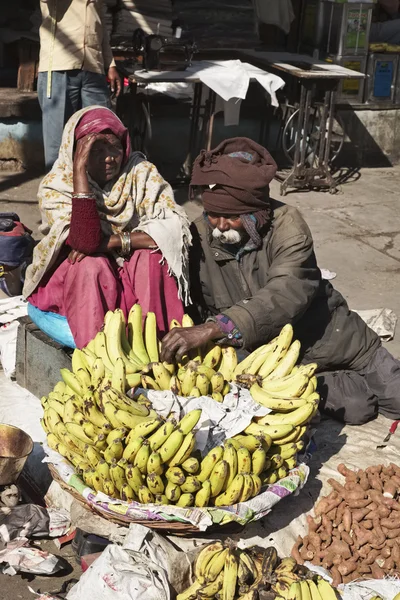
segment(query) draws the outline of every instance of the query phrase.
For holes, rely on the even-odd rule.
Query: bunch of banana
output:
[[[194,583],[182,593],[177,596],[177,600],[195,600],[216,598],[220,600],[257,600],[261,598],[274,598],[278,600],[335,600],[339,598],[335,589],[325,580],[311,572],[305,567],[298,565],[294,559],[290,557],[280,560],[275,547],[269,547],[265,549],[255,547],[244,550],[238,550],[230,540],[226,545],[219,541],[204,547],[200,552],[194,566]]]
[[[180,396],[189,397],[212,396],[217,402],[222,402],[225,396],[230,391],[229,383],[233,378],[233,374],[237,364],[237,358],[236,351],[231,347],[223,347],[211,343],[203,348],[198,348],[183,358],[181,363],[176,364],[161,363],[158,359],[149,363],[142,371],[141,386],[146,389],[161,390],[170,390]],[[179,327],[189,328],[195,325],[189,315],[184,314],[181,323],[174,319],[170,325],[170,330]]]

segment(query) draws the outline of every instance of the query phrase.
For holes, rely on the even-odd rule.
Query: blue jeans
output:
[[[82,108],[94,105],[104,106],[110,108],[110,94],[105,75],[82,70],[70,70],[66,71],[52,71],[52,77],[51,98],[47,98],[47,72],[39,72],[38,79],[38,97],[42,112],[43,135],[46,171],[50,170],[58,156],[61,143],[64,126],[73,113]]]

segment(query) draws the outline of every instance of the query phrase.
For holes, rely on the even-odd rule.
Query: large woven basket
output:
[[[121,516],[108,514],[97,508],[94,504],[88,503],[84,497],[75,489],[63,481],[53,464],[48,464],[49,469],[53,478],[60,486],[74,497],[77,501],[97,515],[103,517],[104,519],[119,525],[123,525],[127,526],[131,523],[137,523],[147,527],[167,534],[183,536],[188,536],[199,535],[203,536],[215,533],[216,531],[226,534],[231,534],[239,532],[243,529],[243,525],[236,523],[229,523],[225,525],[214,525],[208,528],[206,532],[200,530],[195,526],[189,523],[152,520],[139,520],[125,519]]]

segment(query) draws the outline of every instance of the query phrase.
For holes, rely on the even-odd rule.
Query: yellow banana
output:
[[[146,480],[148,489],[155,495],[156,494],[162,494],[164,491],[165,487],[163,481],[161,477],[155,473],[148,474]]]
[[[292,399],[300,398],[301,396],[307,388],[309,380],[308,377],[300,372],[296,372],[293,376],[289,376],[283,379],[270,381],[264,379],[261,387],[266,393],[277,398]]]
[[[65,426],[69,434],[73,436],[85,444],[92,445],[94,445],[94,440],[86,435],[82,427],[76,423],[67,422],[66,421]]]
[[[169,330],[171,331],[172,329],[181,327],[181,324],[176,319],[172,319],[170,323]]]
[[[224,397],[223,397],[222,393],[217,392],[213,392],[212,394],[212,398],[216,401],[220,403],[222,403],[224,401]]]
[[[209,506],[210,499],[211,495],[211,484],[209,481],[205,481],[202,485],[202,487],[197,493],[195,497],[195,506],[198,507],[205,507]]]
[[[134,467],[129,464],[125,471],[126,480],[129,485],[137,496],[139,493],[139,489],[143,484],[143,480],[142,475],[138,467]]]
[[[274,342],[271,342],[262,346],[261,346],[251,353],[237,365],[234,373],[234,377],[248,372],[248,370],[256,357],[263,353],[267,354],[267,353],[271,351]]]
[[[155,499],[153,494],[152,493],[147,487],[148,486],[141,485],[138,491],[138,494],[139,502],[143,504],[148,504],[153,503]]]
[[[244,476],[238,473],[230,485],[225,492],[216,497],[214,501],[216,507],[227,506],[231,506],[235,504],[239,501],[242,491],[244,483]]]
[[[159,353],[157,335],[157,331],[156,316],[154,312],[148,312],[146,317],[145,326],[145,344],[147,353],[151,362],[159,362]]]
[[[167,480],[167,484],[165,488],[165,494],[168,500],[173,503],[175,504],[179,499],[181,495],[181,490],[179,485]]]
[[[131,309],[128,316],[128,340],[130,347],[134,349],[134,353],[142,363],[146,365],[150,362],[150,359],[145,346],[143,336],[143,328],[142,309],[139,304],[134,304]]]
[[[176,505],[178,507],[182,507],[184,508],[194,506],[195,496],[191,493],[182,493]]]
[[[88,461],[93,468],[96,468],[98,464],[102,458],[101,454],[93,446],[87,445],[85,455]]]
[[[237,354],[235,349],[232,346],[222,347],[222,359],[220,364],[219,371],[223,376],[226,381],[232,381],[235,370],[237,366]]]
[[[127,439],[128,443],[136,436],[132,433],[138,425],[144,424],[154,420],[151,416],[144,417],[131,414],[124,410],[119,409],[114,411],[114,418],[123,426],[131,430],[129,434]]]
[[[101,383],[105,376],[105,371],[106,373],[104,362],[101,358],[96,357],[90,370],[91,374],[91,386],[95,391],[101,384]]]
[[[116,438],[104,451],[104,457],[107,462],[111,464],[113,459],[119,460],[122,457],[124,449],[122,441],[120,438]]]
[[[239,502],[245,502],[250,499],[253,495],[254,488],[253,481],[253,480],[250,474],[246,473],[243,474],[244,480],[243,487]]]
[[[94,339],[95,353],[97,357],[101,358],[107,371],[112,372],[113,368],[113,364],[110,359],[107,349],[107,343],[105,333],[102,331],[98,332]]]
[[[246,447],[241,447],[237,452],[238,465],[238,469],[237,469],[239,474],[247,474],[251,472],[252,468],[252,464],[251,455],[249,451]]]
[[[203,364],[204,365],[213,369],[219,364],[221,358],[222,352],[221,346],[217,345],[213,345],[211,349],[204,355]]]
[[[322,596],[320,593],[319,589],[313,580],[309,579],[307,582],[311,596],[312,600],[326,600],[324,599],[328,597],[326,595]],[[292,589],[293,583],[290,589],[288,597],[290,600],[290,594]]]
[[[154,378],[161,391],[162,390],[166,390],[170,389],[170,385],[171,375],[162,363],[158,362],[159,363],[152,363],[152,367]]]
[[[63,380],[67,386],[73,390],[73,392],[79,396],[84,396],[85,391],[81,384],[76,375],[64,367],[63,369],[60,369],[60,373]]]
[[[212,471],[210,476],[211,490],[211,496],[214,498],[220,494],[224,486],[226,479],[228,475],[228,462],[222,460],[216,464]]]
[[[157,383],[153,378],[148,375],[142,375],[141,378],[141,384],[144,389],[148,389],[158,391],[161,389]]]
[[[199,470],[200,467],[198,459],[194,457],[190,457],[181,463],[182,467],[183,470],[191,474],[196,474]]]
[[[125,364],[122,358],[118,357],[115,362],[113,370],[111,376],[111,386],[114,390],[118,391],[124,395],[127,388],[126,375],[126,369]]]
[[[152,451],[158,451],[160,447],[164,444],[175,429],[176,425],[173,421],[167,421],[162,425],[148,438],[150,445]]]
[[[147,473],[149,474],[154,473],[158,475],[162,475],[163,473],[163,468],[162,466],[160,454],[157,452],[152,452],[149,457],[149,459],[147,465]]]
[[[197,595],[198,591],[200,590],[201,584],[198,580],[195,580],[193,584],[182,593],[177,596],[176,600],[196,600],[198,596]]]
[[[58,447],[60,443],[60,441],[55,434],[50,432],[50,433],[47,434],[47,443],[50,448],[56,451],[58,451]]]
[[[71,359],[71,364],[72,370],[75,375],[77,375],[77,371],[80,369],[85,369],[86,371],[87,363],[85,357],[81,349],[76,348],[73,353]]]
[[[181,468],[176,466],[177,467],[172,467],[168,468],[165,474],[166,479],[172,483],[177,485],[181,485],[185,482],[186,478],[185,474]]]
[[[111,388],[107,388],[103,392],[106,396],[108,400],[114,404],[115,408],[119,409],[124,410],[132,415],[145,417],[148,416],[149,412],[147,408],[141,405],[124,394],[116,390]]]
[[[177,375],[173,375],[170,380],[170,387],[169,389],[176,395],[182,395],[182,390],[181,383]]]
[[[194,573],[196,580],[203,584],[206,582],[205,575],[206,569],[209,563],[214,556],[218,554],[224,550],[223,544],[219,541],[206,545],[200,552],[196,560],[194,568]]]
[[[321,577],[318,577],[317,582],[317,586],[320,597],[324,600],[337,600],[337,595],[334,589],[330,583]],[[311,600],[311,590],[310,592],[310,597],[306,597],[304,594],[302,600]],[[393,599],[396,600],[396,597]],[[303,585],[302,590],[303,592]]]
[[[281,438],[287,435],[293,431],[294,427],[292,424],[283,424],[265,425],[258,423],[253,422],[245,429],[245,433],[250,434],[264,438],[264,436],[267,436],[273,440]]]
[[[235,600],[235,595],[237,582],[238,568],[238,562],[236,557],[233,551],[230,549],[226,557],[224,571],[224,579],[222,591],[222,595],[221,600]]]
[[[196,387],[193,387],[188,395],[188,397],[195,397],[200,398],[201,396],[200,390],[195,386]]]
[[[224,570],[225,562],[229,549],[225,548],[219,552],[214,555],[208,563],[204,571],[204,577],[207,583],[215,582],[223,570]],[[203,594],[205,589],[203,588]]]
[[[189,492],[190,493],[194,493],[200,490],[202,486],[202,483],[198,480],[196,476],[192,475],[187,475],[185,481],[181,485],[181,491],[185,493]]]
[[[287,476],[288,472],[287,468],[284,466],[280,467],[279,467],[277,471],[278,479],[279,480],[284,478]]]
[[[147,465],[150,454],[150,446],[148,440],[145,439],[142,443],[141,447],[140,447],[135,456],[133,464],[138,467],[141,473],[146,474],[147,472]]]
[[[180,448],[183,442],[184,438],[184,434],[179,429],[175,429],[168,438],[159,449],[160,454],[162,463],[165,463],[171,460],[176,454]]]
[[[194,409],[186,414],[178,423],[178,427],[182,432],[185,435],[192,431],[197,424],[200,418],[202,411],[201,409]]]
[[[106,441],[107,439],[107,444],[110,445],[114,440],[119,438],[123,441],[125,439],[128,432],[128,429],[125,427],[120,427],[110,431],[110,432],[107,436]]]
[[[196,384],[197,374],[196,370],[190,366],[186,369],[182,382],[181,387],[183,396],[189,396],[190,393],[193,388]]]
[[[113,365],[115,365],[117,358],[121,358],[124,362],[127,374],[135,373],[140,370],[141,365],[138,363],[133,361],[127,357],[122,346],[123,329],[125,329],[125,321],[121,310],[117,309],[111,314],[108,325],[106,322],[104,331],[106,339],[106,346],[109,358]]]
[[[103,459],[101,459],[96,466],[96,470],[100,477],[104,480],[110,479],[109,468],[110,470],[110,468],[107,462]]]
[[[237,375],[244,374],[244,373],[253,375],[257,375],[260,369],[263,365],[265,361],[267,356],[271,351],[271,346],[267,345],[263,352],[260,352],[253,360],[243,373],[237,373]]]
[[[283,460],[290,458],[297,453],[298,449],[295,443],[290,443],[278,446],[272,445],[268,452],[268,456],[277,455],[281,456]]]
[[[275,426],[284,425],[291,425],[294,427],[303,425],[309,422],[314,414],[315,404],[311,402],[306,402],[306,404],[289,413],[281,414],[283,413],[269,414],[261,418],[258,424],[261,425],[277,425]]]
[[[110,480],[112,479],[103,479],[102,482],[103,489],[105,494],[111,497],[115,497],[116,491],[116,489],[114,483]]]
[[[76,373],[76,377],[81,385],[81,386],[84,391],[85,392],[90,390],[91,388],[91,378],[89,372],[85,369],[87,368],[79,368]]]
[[[99,411],[94,402],[90,394],[84,396],[83,403],[83,413],[87,418],[90,421],[97,427],[101,429],[107,430],[109,426],[109,422],[105,416]]]
[[[136,500],[136,496],[132,489],[129,485],[128,483],[123,483],[120,490],[121,500],[122,500],[129,503]]]
[[[110,471],[109,469],[111,479],[119,492],[121,491],[122,487],[126,482],[125,471],[117,462],[115,458],[110,465]]]
[[[127,444],[123,452],[122,456],[132,464],[134,460],[145,439],[142,435],[141,437],[132,438]]]
[[[315,374],[318,368],[318,364],[316,363],[307,363],[309,364],[300,365],[299,367],[299,371],[308,377],[316,380]]]
[[[255,450],[261,446],[262,441],[260,437],[257,437],[253,435],[237,435],[232,439],[238,441],[239,443],[239,447],[243,446],[243,447],[247,448],[250,452],[254,452]]]
[[[196,382],[196,387],[197,387],[199,391],[201,396],[207,396],[209,391],[210,383],[209,379],[203,374],[201,373],[197,375]]]
[[[62,395],[64,395],[66,391],[66,384],[63,382],[65,381],[58,381],[53,390],[53,392],[58,393]]]
[[[279,363],[272,373],[268,376],[267,380],[276,380],[285,377],[291,373],[293,368],[296,364],[298,360],[300,352],[301,346],[300,342],[296,340],[292,342],[292,343],[283,359]]]
[[[169,462],[169,466],[181,465],[183,463],[190,457],[193,450],[195,446],[195,435],[190,431],[184,438],[182,443],[179,449],[172,458]]]
[[[303,437],[307,429],[307,425],[303,425],[305,426],[296,426],[292,432],[288,435],[282,438],[275,440],[274,441],[274,445],[282,445],[291,442],[296,442]]]
[[[261,478],[257,475],[253,473],[252,472],[251,477],[253,481],[253,497],[258,495],[260,493],[262,485]]]
[[[197,596],[200,600],[204,599],[215,598],[216,594],[221,590],[223,586],[224,576],[224,570],[222,569],[217,577],[204,586],[197,592]]]
[[[219,393],[221,394],[223,390],[225,381],[224,378],[223,374],[219,372],[217,372],[211,377],[210,381],[212,392],[213,393]]]
[[[265,362],[260,369],[258,374],[264,379],[274,371],[287,352],[291,344],[293,336],[293,330],[292,325],[288,324],[284,326],[276,340],[270,353],[267,354]]]
[[[47,407],[51,408],[57,412],[57,413],[61,418],[62,419],[64,414],[64,410],[65,404],[53,398],[49,398],[48,400]]]
[[[284,460],[284,466],[289,470],[294,469],[297,465],[297,456],[295,455],[292,457],[288,458]]]
[[[235,478],[238,472],[238,457],[237,452],[235,448],[232,444],[227,441],[225,444],[223,459],[227,462],[228,466],[228,475],[226,479],[224,489],[228,489],[231,484]]]
[[[267,458],[266,452],[264,448],[260,447],[260,448],[256,449],[252,455],[251,458],[252,463],[252,467],[251,472],[256,475],[260,475],[264,471]]]
[[[197,478],[202,482],[208,480],[216,464],[221,461],[224,453],[224,448],[220,446],[217,446],[210,451],[202,461],[200,465],[200,472]]]
[[[129,436],[133,438],[143,436],[147,436],[155,430],[159,428],[162,423],[161,417],[155,417],[155,418],[144,421],[136,425],[129,435]]]
[[[203,364],[197,365],[195,363],[197,373],[199,374],[200,373],[205,374],[210,381],[211,381],[211,379],[216,373],[217,372],[213,369]]]

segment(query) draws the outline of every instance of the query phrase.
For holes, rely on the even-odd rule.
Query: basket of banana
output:
[[[255,547],[244,550],[238,549],[233,542],[229,541],[225,544],[218,541],[204,547],[200,552],[193,568],[194,580],[191,586],[177,596],[177,600],[197,600],[213,598],[220,600],[335,600],[340,597],[336,591],[328,582],[306,568],[297,564],[291,557],[280,559],[274,547],[263,548]]]

